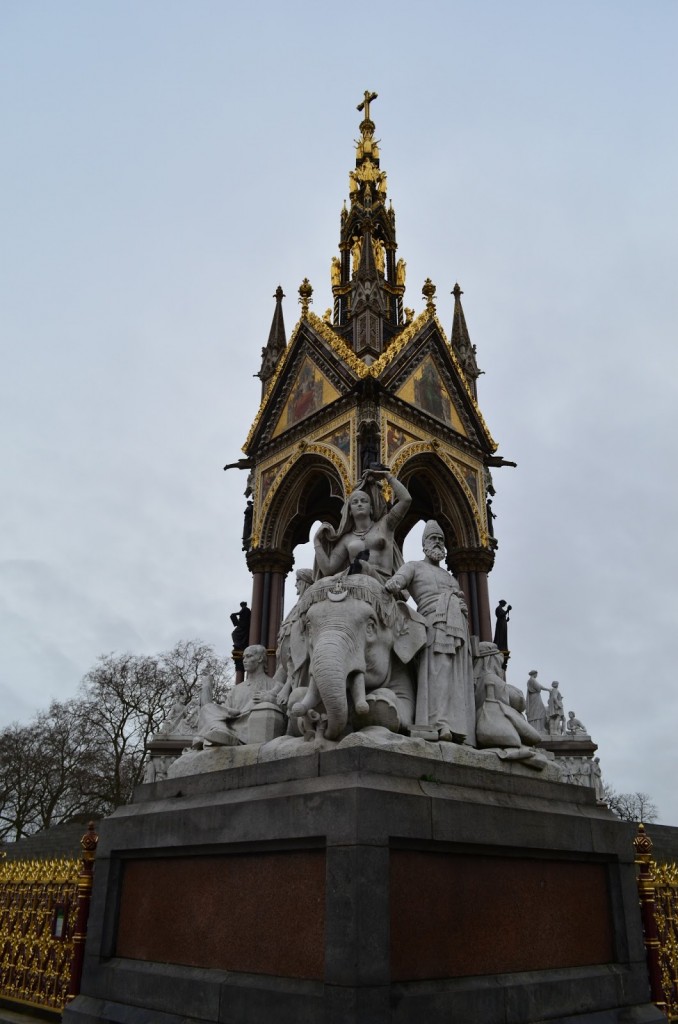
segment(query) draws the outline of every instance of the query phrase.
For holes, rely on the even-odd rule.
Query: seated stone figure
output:
[[[501,757],[512,759],[528,760],[538,756],[534,748],[540,744],[542,737],[528,722],[522,713],[525,707],[525,700],[521,691],[506,682],[503,672],[503,655],[494,643],[481,642],[475,668],[476,740],[478,748],[502,748]],[[545,759],[540,759],[540,763],[533,766],[543,767]]]
[[[264,670],[267,657],[266,649],[260,645],[250,645],[243,653],[243,663],[246,674],[245,681],[235,686],[228,694],[228,702],[224,705],[213,702],[213,682],[208,676],[203,684],[196,734],[192,747],[201,748],[217,745],[230,746],[253,742],[261,742],[266,737],[252,734],[252,715],[261,710],[273,712],[280,719],[279,728],[272,731],[279,735],[282,731],[282,712],[273,704],[276,694],[276,686]]]
[[[566,730],[568,734],[575,736],[578,734],[583,735],[588,735],[588,732],[585,726],[575,715],[574,711],[568,711],[568,720],[566,724]]]

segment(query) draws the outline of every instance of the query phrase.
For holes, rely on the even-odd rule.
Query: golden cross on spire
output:
[[[378,94],[375,92],[370,92],[369,90],[365,90],[364,94],[364,98],[362,102],[358,104],[356,109],[361,112],[364,108],[365,114],[365,120],[370,120],[370,103],[378,98]]]

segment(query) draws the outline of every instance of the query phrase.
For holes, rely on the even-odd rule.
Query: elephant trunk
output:
[[[317,686],[327,714],[327,728],[324,735],[328,739],[338,739],[346,727],[348,719],[347,680],[350,674],[360,670],[361,666],[355,663],[357,659],[355,645],[349,637],[334,632],[331,637],[321,638],[316,645],[311,658],[310,671]]]

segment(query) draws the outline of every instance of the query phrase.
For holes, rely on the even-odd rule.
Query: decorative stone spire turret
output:
[[[476,347],[471,343],[461,302],[461,296],[464,292],[456,282],[452,292],[455,302],[451,334],[451,345],[471,385],[475,397],[477,398],[477,392],[476,381],[481,372],[478,368],[476,360]]]
[[[379,143],[374,137],[375,126],[370,116],[370,105],[378,95],[366,89],[363,100],[356,108],[365,114],[360,126],[361,137],[356,142],[356,168],[349,172],[349,189],[350,209],[344,204],[340,219],[339,257],[333,257],[331,269],[332,289],[334,297],[334,325],[358,355],[369,360],[379,357],[392,336],[403,326],[402,299],[404,292],[404,263],[396,260],[395,214],[391,205],[386,208],[387,188],[386,174],[380,167]]]
[[[267,384],[274,372],[277,364],[287,345],[282,308],[282,300],[285,296],[282,288],[279,284],[273,297],[277,299],[268,340],[266,346],[262,348],[262,361],[260,370],[258,374],[262,383],[262,398],[265,392]]]

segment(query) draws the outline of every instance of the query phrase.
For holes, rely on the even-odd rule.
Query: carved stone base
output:
[[[413,725],[408,728],[409,735],[415,738],[431,741],[436,741],[438,738],[438,734],[437,730],[424,726]]]
[[[532,777],[537,771],[545,781],[561,782],[561,771],[555,759],[547,755],[525,758],[521,760],[505,760],[505,751],[498,749],[478,750],[465,745],[438,741],[434,732],[420,727],[425,736],[415,734],[415,727],[409,728],[410,736],[398,734],[383,726],[373,725],[349,734],[339,742],[327,741],[322,735],[299,737],[284,735],[262,744],[245,744],[234,747],[213,746],[202,751],[188,751],[170,765],[167,777],[177,779],[186,776],[215,772],[220,770],[293,758],[303,758],[311,754],[361,747],[392,751],[434,763],[427,766],[429,774],[438,762],[457,764],[503,774]],[[525,756],[532,752],[522,747]]]
[[[387,730],[376,730],[370,748],[360,732],[347,737],[342,748],[322,749],[287,736],[263,746],[201,751],[186,756],[204,759],[304,748],[306,753],[140,786],[134,805],[120,808],[101,825],[81,995],[64,1011],[64,1024],[428,1024],[456,1021],[472,1024],[661,1024],[666,1018],[650,1005],[633,864],[633,848],[626,829],[583,788],[549,781],[541,775],[488,770],[442,756],[467,757],[465,748],[443,743],[436,760],[375,747]],[[413,750],[424,741],[400,735],[401,750]]]
[[[280,707],[271,703],[261,703],[253,708],[249,715],[248,722],[248,744],[261,744],[283,735],[286,727],[286,719],[285,715]]]

